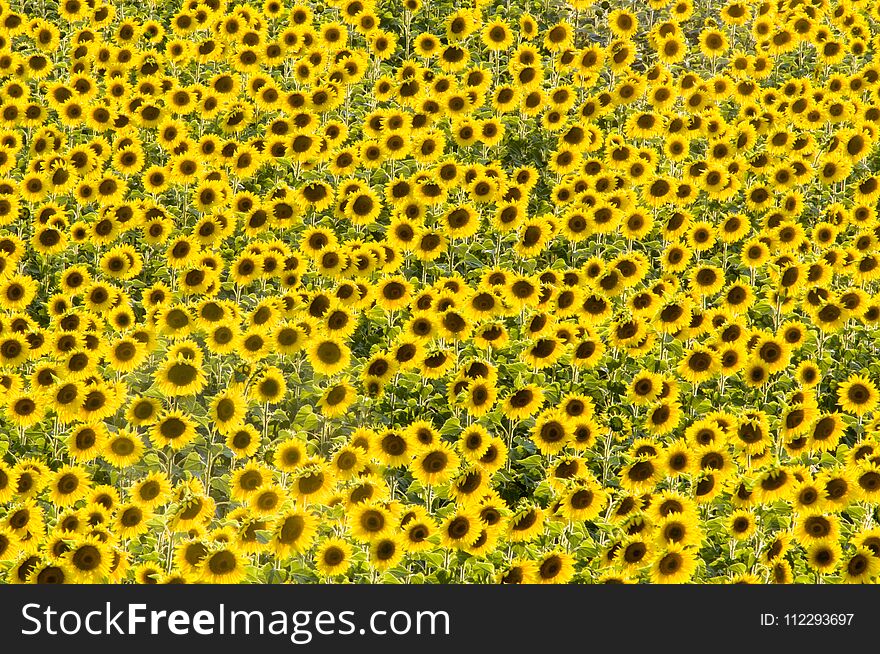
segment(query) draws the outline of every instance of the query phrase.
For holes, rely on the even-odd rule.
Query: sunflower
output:
[[[171,483],[167,475],[162,472],[152,472],[131,486],[130,493],[132,502],[149,509],[154,509],[165,504],[170,500],[171,490]]]
[[[16,487],[13,483],[13,470],[10,470],[8,466],[1,462],[0,463],[0,503],[7,504],[14,496]]]
[[[248,502],[249,507],[253,514],[262,518],[267,518],[277,514],[287,499],[285,489],[277,484],[268,484],[255,492],[249,497]]]
[[[143,455],[145,448],[143,441],[136,433],[125,430],[119,430],[106,438],[101,455],[106,461],[115,467],[122,469],[130,467],[140,460]]]
[[[872,501],[877,498],[880,493],[880,466],[872,462],[861,464],[858,469],[854,472],[854,480],[857,487],[857,491],[865,501]]]
[[[177,568],[181,570],[184,574],[194,576],[199,573],[199,566],[205,559],[210,551],[208,546],[205,542],[198,538],[191,538],[178,543],[174,551],[174,562]]]
[[[873,556],[871,550],[865,547],[862,547],[855,550],[843,564],[843,581],[846,583],[870,583],[880,572],[880,560]]]
[[[839,544],[835,542],[827,540],[818,540],[807,546],[806,557],[807,566],[819,573],[829,573],[835,570],[840,563],[841,557],[841,550]]]
[[[664,546],[668,544],[674,544],[686,547],[692,545],[699,546],[705,536],[694,514],[688,512],[668,511],[668,512],[654,525],[655,539],[658,546]]]
[[[207,553],[198,565],[201,579],[206,583],[226,583],[231,584],[240,582],[247,575],[246,560],[232,545],[223,545]]]
[[[562,450],[570,439],[572,435],[564,415],[554,410],[546,410],[537,417],[531,433],[532,440],[537,448],[542,454],[549,455],[556,454]]]
[[[762,503],[769,503],[790,493],[794,484],[798,483],[793,475],[784,467],[780,466],[772,466],[756,477],[756,490]]]
[[[209,414],[213,422],[214,427],[222,434],[227,434],[242,424],[245,418],[247,406],[241,387],[233,386],[213,397],[209,407]]]
[[[361,542],[373,543],[391,533],[394,526],[393,514],[380,504],[372,502],[358,504],[348,516],[352,537]]]
[[[384,354],[376,354],[367,361],[362,374],[365,379],[375,379],[384,384],[390,381],[391,379],[399,370],[396,361]]]
[[[324,389],[318,402],[322,414],[329,418],[343,416],[353,403],[357,401],[357,396],[354,387],[344,381],[330,385]]]
[[[101,455],[106,444],[107,436],[107,430],[103,423],[91,423],[78,425],[68,436],[66,440],[67,449],[72,459],[78,462],[84,462],[93,460]]]
[[[672,583],[677,584],[689,582],[697,567],[697,562],[692,551],[676,543],[666,543],[668,544],[654,555],[650,573],[651,580],[655,583]]]
[[[71,466],[62,466],[54,475],[49,484],[51,501],[57,506],[65,507],[74,504],[88,493],[90,485],[90,480],[82,469]]]
[[[694,470],[696,463],[692,447],[686,440],[680,439],[666,446],[661,455],[661,461],[664,463],[666,476],[675,477],[690,473]]]
[[[383,572],[398,565],[403,558],[405,551],[404,539],[399,535],[394,535],[381,538],[371,544],[370,549],[370,563],[378,572]]]
[[[787,367],[790,360],[791,348],[783,341],[771,336],[765,336],[758,333],[753,338],[754,344],[752,352],[753,358],[759,360],[770,374],[777,372]]]
[[[286,472],[294,472],[306,463],[306,451],[305,442],[295,437],[286,439],[277,444],[272,455],[272,460],[273,464],[279,471]]]
[[[251,461],[242,467],[235,470],[231,479],[231,494],[234,499],[243,500],[247,500],[257,491],[264,486],[270,483],[271,479],[271,471],[265,466],[257,462]]]
[[[292,509],[280,515],[274,522],[273,534],[271,542],[277,556],[285,557],[295,553],[304,553],[311,547],[317,532],[318,523],[314,515],[304,510]]]
[[[404,546],[407,551],[418,552],[430,549],[433,545],[430,539],[437,530],[437,526],[433,520],[422,507],[414,506],[401,519],[400,529],[404,538]]]
[[[20,391],[12,394],[6,399],[5,414],[8,420],[17,427],[24,428],[30,427],[37,424],[42,421],[45,415],[45,407],[42,402],[42,398],[30,393]]]
[[[750,360],[745,366],[741,373],[745,383],[748,387],[755,388],[760,387],[768,383],[770,379],[770,373],[766,364],[760,361]]]
[[[185,532],[193,528],[202,527],[209,521],[214,514],[216,507],[216,503],[214,499],[204,494],[204,490],[200,482],[191,483],[192,488],[187,488],[180,498],[177,509],[170,523],[175,531]]]
[[[159,567],[152,563],[143,563],[136,567],[133,572],[135,583],[147,585],[150,584],[158,584],[163,575],[163,570]]]
[[[720,368],[720,362],[715,352],[705,347],[698,346],[686,352],[679,364],[678,371],[684,379],[693,383],[698,383],[710,379],[717,374]]]
[[[421,420],[410,423],[406,430],[408,440],[414,443],[417,450],[429,448],[434,445],[437,445],[440,441],[439,433],[429,421]],[[366,437],[361,447],[368,452],[370,445],[370,438]]]
[[[142,397],[133,399],[126,412],[126,419],[134,426],[150,425],[156,421],[162,409],[162,404],[158,399],[149,397]]]
[[[208,382],[198,363],[184,357],[178,356],[169,359],[155,372],[156,383],[163,394],[169,397],[191,395],[197,394],[202,391]]]
[[[731,536],[736,540],[742,541],[747,540],[754,534],[757,528],[755,517],[750,511],[743,509],[739,509],[729,516],[726,523],[727,529]]]
[[[836,470],[828,469],[817,475],[816,482],[822,490],[827,508],[832,511],[841,511],[848,505],[859,492],[851,471],[847,469],[840,469]]]
[[[70,423],[77,420],[81,417],[84,401],[85,403],[85,390],[82,384],[75,382],[61,383],[56,384],[48,391],[52,407],[55,411],[60,422],[65,423]]]
[[[480,538],[481,526],[480,519],[474,510],[459,507],[456,511],[447,517],[441,525],[439,531],[443,547],[463,549],[472,545]]]
[[[348,367],[350,359],[350,352],[347,346],[343,343],[337,340],[330,338],[321,338],[313,341],[308,350],[309,360],[317,372],[326,375],[331,375]]]
[[[667,434],[676,428],[680,421],[681,417],[681,409],[678,403],[674,401],[662,400],[652,405],[648,410],[645,420],[645,427],[650,433],[660,435]]]
[[[272,366],[263,370],[257,379],[251,382],[249,394],[251,399],[262,404],[277,404],[282,400],[287,390],[287,385],[281,370],[276,367]]]
[[[83,583],[93,583],[103,581],[109,573],[112,555],[108,546],[96,538],[85,537],[76,540],[63,557],[64,562],[74,578]]]
[[[331,494],[335,480],[332,468],[325,463],[309,463],[297,469],[291,490],[296,499],[301,502],[319,504]]]
[[[534,581],[540,584],[557,584],[568,583],[574,575],[574,565],[575,559],[569,554],[561,550],[554,550],[543,555],[539,560],[533,563],[536,568],[531,576]]]
[[[845,382],[839,385],[837,392],[838,403],[844,411],[860,417],[872,411],[880,400],[880,395],[873,381],[864,375],[854,374],[849,376]]]
[[[332,577],[344,575],[349,569],[352,563],[352,555],[353,551],[351,545],[340,538],[332,537],[324,540],[317,548],[315,556],[315,562],[316,568],[319,572],[327,577]]]
[[[544,402],[545,395],[542,388],[536,385],[527,385],[510,394],[503,403],[502,410],[504,415],[511,419],[521,419],[533,415],[539,411],[541,406]]]
[[[481,35],[481,39],[485,46],[491,51],[495,51],[508,49],[513,44],[513,33],[511,29],[505,21],[496,19],[485,24],[482,29]]]
[[[386,465],[393,467],[405,465],[410,461],[415,451],[415,444],[410,440],[408,431],[394,429],[385,429],[374,434],[370,447],[374,457]]]
[[[368,463],[362,449],[356,446],[350,445],[345,445],[336,451],[331,462],[338,479],[345,480],[357,477],[360,473],[366,469]]]
[[[566,492],[559,513],[568,520],[577,521],[587,521],[594,520],[605,508],[608,501],[608,495],[592,480],[587,480],[588,483],[576,484]]]
[[[260,447],[261,436],[257,429],[251,425],[247,424],[240,424],[239,426],[231,429],[226,432],[226,445],[232,452],[234,457],[241,458],[248,458],[254,455]]]
[[[497,573],[496,578],[497,583],[502,584],[525,584],[536,583],[538,578],[538,565],[534,561],[518,559],[513,561],[507,566]],[[556,560],[552,560],[551,564],[544,573],[551,576],[555,569],[557,564]],[[559,564],[564,563],[561,558]]]
[[[416,457],[409,466],[414,478],[418,480],[425,485],[438,485],[447,482],[458,468],[460,461],[458,454],[446,443],[438,441],[435,445],[426,446]],[[486,448],[488,452],[489,443]],[[483,452],[482,457],[487,452]]]
[[[131,538],[136,538],[147,531],[149,528],[148,522],[152,517],[152,513],[150,509],[134,504],[123,504],[116,511],[114,530],[122,539]]]
[[[150,429],[151,440],[156,447],[163,447],[167,446],[175,450],[179,450],[188,444],[197,436],[196,423],[184,413],[180,411],[165,411]]]
[[[628,396],[636,405],[648,405],[654,402],[660,392],[662,385],[661,379],[659,375],[646,371],[642,371],[636,375],[630,383],[628,389]]]

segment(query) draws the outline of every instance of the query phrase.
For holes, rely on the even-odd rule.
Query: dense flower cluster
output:
[[[750,582],[874,581],[880,571],[880,426],[877,351],[880,314],[880,166],[880,4],[869,0],[569,1],[267,0],[261,4],[200,0],[145,5],[129,0],[0,0],[0,573],[11,583],[162,582]]]

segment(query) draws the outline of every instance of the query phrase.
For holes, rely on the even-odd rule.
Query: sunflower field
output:
[[[864,583],[880,577],[880,220],[880,4],[872,0],[301,0],[0,0],[0,578],[9,583]]]

